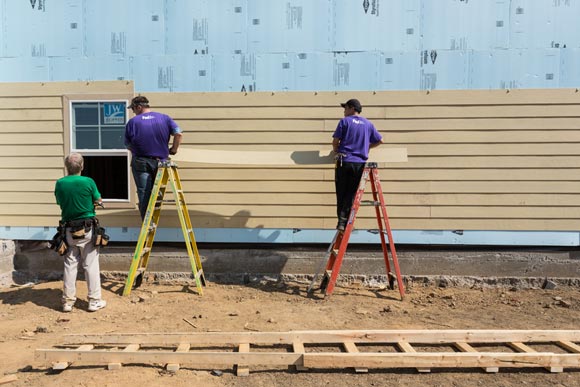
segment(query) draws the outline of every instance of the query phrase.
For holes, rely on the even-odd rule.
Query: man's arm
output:
[[[340,141],[340,139],[338,138],[333,138],[332,147],[334,152],[338,152]]]
[[[182,133],[177,133],[173,135],[173,141],[172,146],[169,150],[169,152],[171,155],[175,155],[177,152],[182,140]]]
[[[382,139],[378,141],[378,142],[370,144],[369,149],[371,149],[377,147],[382,144],[384,143]]]

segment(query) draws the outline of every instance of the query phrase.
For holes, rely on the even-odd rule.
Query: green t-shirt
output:
[[[56,202],[60,205],[61,211],[61,220],[66,221],[94,217],[95,215],[94,202],[99,200],[101,196],[93,179],[85,176],[75,175],[69,175],[57,180],[55,187]]]

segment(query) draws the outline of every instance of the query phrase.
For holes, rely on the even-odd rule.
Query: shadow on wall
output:
[[[263,227],[245,228],[251,213],[242,209],[229,218],[206,212],[190,211],[191,220],[194,227],[220,227],[220,240],[207,244],[198,244],[204,271],[208,279],[218,282],[239,283],[247,282],[249,276],[277,276],[283,272],[289,257],[282,252],[266,248],[255,249],[253,244],[245,244],[241,248],[239,242],[233,247],[233,235],[229,234],[228,228],[236,228],[236,237],[240,238],[240,229],[245,229],[247,233],[247,239],[257,244],[267,244],[276,240],[281,232],[275,231],[264,237],[260,231]],[[61,280],[63,268],[62,257],[48,247],[46,241],[19,241],[14,260],[14,282],[18,284],[40,280]],[[186,246],[183,242],[155,242],[147,266],[147,272],[180,273],[191,273],[192,270]],[[108,246],[100,249],[100,264],[102,272],[128,273],[136,246],[135,242],[119,242],[111,239]],[[115,213],[115,218],[131,219],[137,228],[141,225],[138,211],[128,210]],[[120,227],[112,216],[107,216],[104,210],[98,216],[103,227]],[[182,230],[174,222],[170,227],[175,234],[176,239],[183,241]],[[160,218],[158,236],[163,232],[163,214],[174,216],[171,209],[166,209]],[[196,219],[205,220],[200,224],[196,224]],[[81,269],[78,276],[82,276]]]

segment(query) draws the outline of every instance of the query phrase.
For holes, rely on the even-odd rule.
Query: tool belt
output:
[[[95,217],[64,222],[60,221],[57,228],[57,232],[49,243],[49,247],[62,256],[66,254],[69,247],[66,241],[66,228],[69,228],[73,239],[82,239],[93,229],[92,241],[95,246],[107,246],[110,238],[106,233],[105,228],[100,226],[99,220]]]

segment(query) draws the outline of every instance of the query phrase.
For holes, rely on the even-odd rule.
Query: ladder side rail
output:
[[[192,245],[188,228],[184,206],[182,205],[184,201],[182,195],[181,197],[176,180],[179,177],[174,174],[176,170],[175,166],[171,166],[169,170],[170,178],[170,184],[175,198],[178,215],[183,235],[192,269],[197,289],[200,295],[201,295],[203,291],[201,286],[201,282],[198,276],[197,264],[193,258],[194,251],[193,253]]]
[[[127,277],[123,292],[123,296],[126,296],[130,294],[136,275],[137,269],[142,266],[143,259],[142,254],[145,245],[149,238],[149,231],[151,220],[153,214],[156,201],[157,201],[161,186],[161,182],[165,176],[165,168],[159,166],[149,201],[146,214],[141,227],[140,233],[129,271]],[[150,250],[146,253],[149,254]]]
[[[390,248],[394,266],[401,299],[403,299],[405,293],[403,285],[402,280],[398,259],[396,252],[394,241],[386,208],[384,197],[382,189],[378,175],[378,169],[374,169],[373,172],[377,190],[380,192],[379,197],[381,209],[385,223]]]
[[[375,205],[374,207],[376,215],[378,225],[381,244],[385,265],[386,263],[387,274],[391,272],[388,250],[386,245],[385,232],[386,228],[383,222],[384,219],[381,215],[381,209]],[[380,202],[379,195],[383,196],[381,190],[377,186],[378,175],[376,177],[374,168],[370,179],[371,183],[373,199],[374,203]],[[389,237],[389,242],[391,239]]]
[[[337,280],[344,256],[346,252],[350,237],[354,227],[354,224],[359,207],[365,190],[366,184],[369,178],[369,170],[365,168],[362,175],[351,209],[346,227],[346,228],[341,239],[338,253],[332,265],[331,274],[330,278],[326,287],[325,294],[328,295],[332,294]]]
[[[174,166],[172,169],[175,179],[174,179],[178,194],[176,197],[179,201],[183,211],[185,223],[187,228],[189,238],[189,242],[193,251],[193,257],[198,270],[201,272],[201,281],[205,287],[205,275],[204,277],[201,261],[201,257],[197,245],[192,223],[190,218],[180,177],[177,166]]]
[[[143,255],[140,267],[146,268],[150,257],[158,225],[159,220],[163,205],[163,200],[165,196],[167,188],[168,173],[164,172],[163,176],[158,189],[153,188],[151,195],[151,199],[153,198],[155,193],[156,193],[153,211],[150,216],[147,212],[144,222],[148,224],[147,228],[148,234],[144,247],[145,251]],[[151,206],[151,201],[148,206]]]

